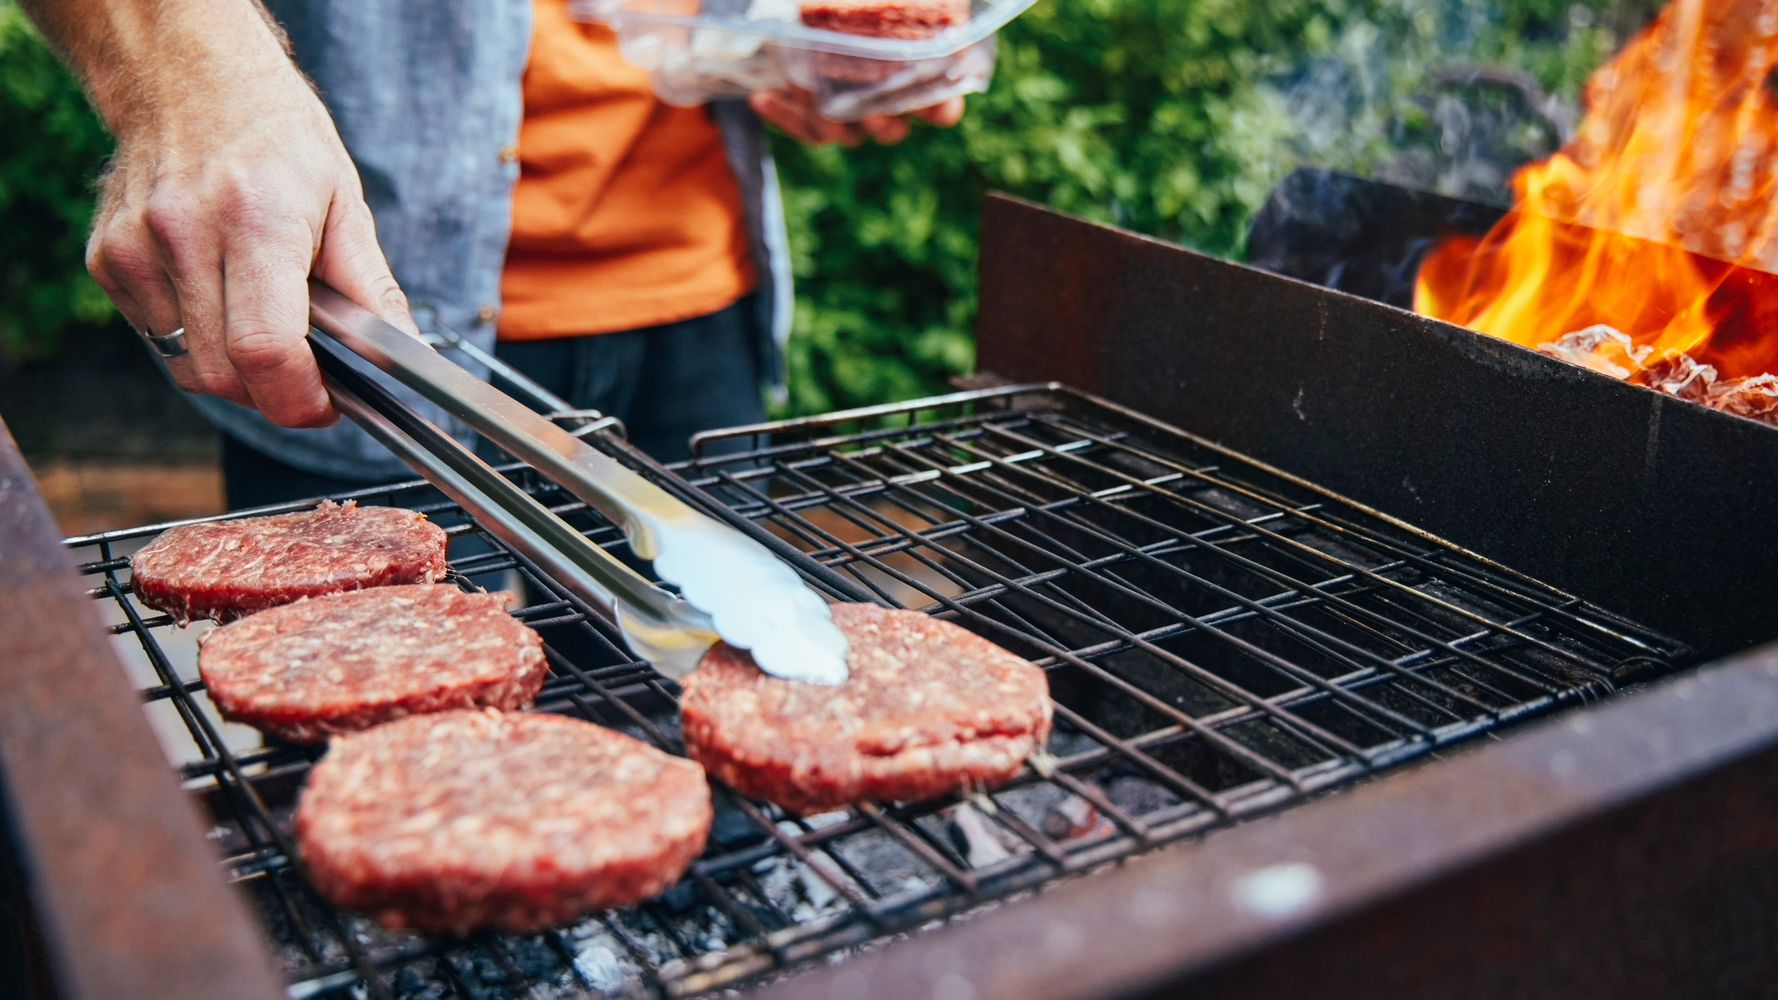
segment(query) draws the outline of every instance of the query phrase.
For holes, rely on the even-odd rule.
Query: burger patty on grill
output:
[[[445,574],[446,533],[417,512],[387,507],[361,507],[351,501],[341,506],[325,501],[313,511],[186,525],[169,529],[132,557],[132,586],[141,603],[169,614],[182,624],[201,618],[227,621],[302,598],[385,585],[435,582]]]
[[[519,709],[532,703],[549,674],[540,636],[507,613],[500,596],[467,593],[452,585],[422,584],[384,587],[327,595],[264,611],[224,626],[203,638],[197,663],[210,697],[224,717],[293,742],[309,743],[410,715],[459,708]]]
[[[368,913],[387,926],[458,935],[482,927],[525,932],[559,924],[599,909],[628,905],[654,897],[675,883],[703,849],[714,817],[703,769],[603,727],[561,716],[486,710],[420,715],[338,738],[311,773],[296,816],[296,836],[311,882],[334,904]]]
[[[1047,678],[1042,670],[963,628],[919,613],[862,605],[836,605],[833,619],[849,639],[849,681],[833,687],[776,679],[761,672],[746,653],[721,643],[712,649],[684,683],[683,730],[689,753],[714,775],[744,793],[804,814],[866,801],[915,801],[1010,781],[1045,743],[1052,723]]]

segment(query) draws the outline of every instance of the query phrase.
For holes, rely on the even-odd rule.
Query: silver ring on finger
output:
[[[170,359],[186,355],[188,350],[185,340],[185,333],[183,325],[164,335],[157,335],[145,330],[137,331],[143,339],[161,358]]]

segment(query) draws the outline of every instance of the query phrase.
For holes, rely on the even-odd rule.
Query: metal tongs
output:
[[[683,679],[717,638],[749,651],[762,670],[780,678],[837,685],[847,678],[845,638],[833,622],[828,604],[761,543],[695,510],[599,450],[445,358],[427,344],[386,322],[324,283],[311,280],[310,339],[337,407],[570,593],[611,618],[635,654],[669,677]],[[605,516],[622,529],[633,549],[675,593],[655,585],[517,487],[453,437],[403,403],[363,368],[365,362],[435,403]]]

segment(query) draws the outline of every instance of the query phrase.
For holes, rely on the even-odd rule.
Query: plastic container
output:
[[[996,33],[1036,0],[970,0],[970,19],[930,37],[910,39],[856,35],[802,25],[800,0],[574,0],[574,16],[611,26],[626,60],[650,72],[652,87],[665,103],[693,107],[711,100],[742,96],[755,91],[799,87],[811,93],[819,114],[839,122],[910,111],[986,89],[994,71]]]

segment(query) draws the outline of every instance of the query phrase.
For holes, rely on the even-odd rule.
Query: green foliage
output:
[[[1594,13],[1610,0],[1518,0],[1485,4],[1440,0],[1043,0],[1003,32],[995,81],[954,131],[924,130],[894,149],[806,149],[788,141],[778,143],[799,286],[788,411],[811,412],[932,392],[971,366],[976,233],[983,194],[999,189],[1082,216],[1111,222],[1220,255],[1239,254],[1250,219],[1275,183],[1302,161],[1371,174],[1401,155],[1404,145],[1439,143],[1436,109],[1414,101],[1432,71],[1453,62],[1513,65],[1535,84],[1569,96],[1616,46],[1626,23],[1603,24]]]
[[[0,0],[0,136],[8,137],[0,161],[0,287],[0,359],[40,355],[52,350],[66,328],[104,322],[113,315],[106,297],[85,272],[82,257],[93,204],[93,182],[111,148],[110,139],[89,108],[76,82],[65,72],[15,4]]]
[[[1439,108],[1420,99],[1429,73],[1452,61],[1517,66],[1544,88],[1569,95],[1658,0],[1622,4],[1599,0],[1509,0],[1486,4],[1441,0],[1044,0],[1003,32],[994,87],[972,99],[965,121],[953,131],[923,128],[897,149],[810,149],[779,142],[799,293],[789,411],[809,412],[928,393],[971,367],[977,227],[983,196],[996,189],[1219,254],[1238,254],[1251,216],[1283,174],[1304,160],[1361,172],[1385,171],[1416,143],[1442,154]],[[104,321],[112,313],[80,264],[95,179],[110,145],[78,90],[10,0],[0,0],[0,133],[9,139],[0,158],[0,358],[47,352],[67,328]],[[1536,137],[1512,141],[1532,151]]]

